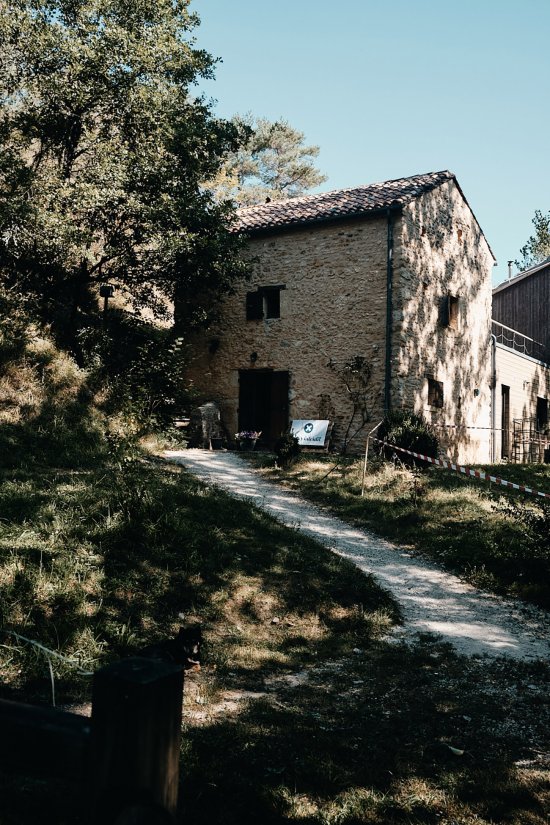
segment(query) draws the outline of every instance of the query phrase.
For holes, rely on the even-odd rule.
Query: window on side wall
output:
[[[428,387],[428,405],[437,408],[442,408],[444,403],[444,392],[443,383],[434,379],[433,377],[427,377]]]
[[[280,318],[280,294],[281,290],[285,289],[285,285],[260,287],[255,291],[247,292],[246,297],[246,320],[273,319]]]
[[[441,304],[440,317],[441,325],[458,331],[459,325],[459,300],[458,296],[448,294],[443,297]]]

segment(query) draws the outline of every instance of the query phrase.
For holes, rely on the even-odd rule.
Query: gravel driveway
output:
[[[166,457],[180,464],[207,483],[214,484],[238,497],[251,500],[284,524],[297,528],[332,551],[348,559],[364,572],[372,575],[381,586],[391,593],[401,607],[405,625],[397,631],[400,637],[411,640],[423,633],[435,634],[453,645],[459,653],[472,656],[506,656],[524,660],[548,659],[550,651],[550,615],[534,607],[481,592],[428,560],[410,553],[366,530],[351,526],[280,486],[265,480],[236,454],[220,451],[187,450],[165,452]]]

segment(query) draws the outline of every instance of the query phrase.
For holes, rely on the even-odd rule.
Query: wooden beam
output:
[[[90,776],[92,784],[93,822],[102,825],[113,822],[146,822],[148,816],[151,823],[171,821],[176,812],[178,795],[183,686],[183,668],[169,663],[141,658],[134,658],[118,662],[97,672],[94,677],[92,711],[92,750]]]
[[[91,737],[91,726],[89,718],[59,711],[55,709],[23,704],[6,700],[0,700],[0,766],[3,770],[17,772],[32,776],[56,776],[84,781],[87,769],[89,748]]]

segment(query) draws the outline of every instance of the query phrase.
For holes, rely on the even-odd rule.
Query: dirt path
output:
[[[550,652],[550,616],[536,608],[481,592],[427,560],[411,554],[366,530],[350,526],[280,486],[264,480],[234,453],[188,450],[165,452],[166,457],[180,464],[209,484],[215,484],[236,496],[251,500],[283,523],[297,529],[355,564],[394,596],[401,608],[405,625],[397,631],[399,638],[412,639],[423,633],[435,634],[453,645],[459,653],[467,655],[507,656],[527,660],[541,659],[548,660]]]

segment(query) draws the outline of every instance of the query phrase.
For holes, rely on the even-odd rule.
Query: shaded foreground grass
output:
[[[547,745],[548,708],[545,699],[549,674],[543,666],[465,660],[453,655],[449,649],[428,641],[414,649],[381,645],[325,663],[309,671],[309,678],[294,685],[268,682],[265,697],[244,704],[241,712],[204,727],[189,726],[186,732],[187,791],[183,798],[184,820],[202,825],[208,823],[268,822],[343,823],[453,823],[544,823],[550,800]]]
[[[392,601],[367,577],[358,576],[353,567],[247,505],[199,484],[177,468],[155,465],[138,456],[121,455],[93,470],[36,468],[5,471],[0,486],[0,581],[1,629],[28,637],[73,660],[81,669],[92,670],[110,660],[130,654],[154,640],[173,635],[182,621],[201,621],[205,631],[208,660],[217,677],[209,681],[208,693],[215,693],[217,680],[228,668],[239,666],[242,679],[255,683],[261,674],[294,668],[348,651],[358,644],[369,645],[398,617]],[[47,703],[52,699],[48,663],[41,651],[4,632],[0,638],[1,696]],[[69,664],[53,660],[57,704],[87,701],[91,682]]]
[[[501,594],[508,594],[550,608],[550,538],[544,538],[537,544],[518,517],[518,511],[509,502],[517,502],[520,510],[526,507],[537,513],[540,501],[496,485],[466,478],[436,467],[422,473],[379,461],[369,462],[364,494],[361,498],[362,461],[345,457],[336,469],[329,473],[336,463],[332,456],[303,457],[287,472],[276,469],[272,458],[258,456],[251,459],[258,466],[298,490],[309,499],[328,508],[347,521],[370,528],[382,535],[421,552],[470,580],[474,584]],[[503,465],[481,468],[514,482],[550,493],[550,465]]]
[[[395,604],[368,578],[344,561],[249,506],[199,484],[180,469],[121,455],[93,470],[22,469],[4,474],[0,488],[0,598],[2,627],[37,640],[92,669],[173,633],[182,621],[202,621],[206,643],[204,670],[186,679],[182,757],[181,821],[198,825],[250,823],[471,823],[507,822],[543,825],[548,798],[548,766],[545,762],[548,672],[545,665],[467,661],[431,640],[411,649],[384,640],[384,634],[399,617]],[[70,787],[5,778],[0,789],[0,824],[75,823],[85,820],[77,794]],[[1,696],[47,702],[51,699],[48,669],[43,655],[7,636],[0,638]],[[68,665],[55,664],[57,703],[86,702],[91,682]]]

